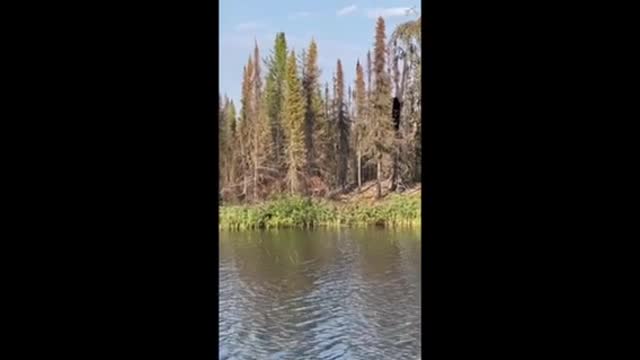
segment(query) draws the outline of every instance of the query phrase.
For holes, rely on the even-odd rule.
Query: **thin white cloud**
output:
[[[291,20],[295,20],[307,17],[311,15],[311,13],[306,11],[300,11],[289,15],[288,18]]]
[[[355,5],[351,5],[349,6],[348,6],[338,10],[337,12],[337,16],[344,16],[354,12],[355,10],[356,12],[357,6]]]
[[[262,24],[255,22],[244,22],[246,23],[241,23],[237,25],[236,24],[235,30],[240,32],[247,31],[255,30],[263,26],[262,25]]]
[[[411,15],[411,7],[396,7],[394,8],[381,8],[369,9],[367,12],[367,16],[370,18],[374,18],[383,17],[383,18],[399,16],[406,16]]]

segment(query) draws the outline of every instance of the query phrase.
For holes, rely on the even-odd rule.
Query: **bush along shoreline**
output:
[[[237,205],[224,205],[219,207],[219,229],[226,230],[241,230],[295,228],[305,229],[321,227],[365,227],[370,226],[393,227],[421,227],[421,194],[391,194],[380,200],[375,201],[367,200],[348,202],[329,201],[322,199],[305,198],[293,196],[255,204]]]

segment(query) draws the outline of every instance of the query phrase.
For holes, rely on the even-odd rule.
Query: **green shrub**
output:
[[[237,230],[264,228],[268,229],[277,228],[309,228],[323,226],[371,226],[375,225],[388,227],[411,226],[420,226],[421,206],[420,196],[400,195],[391,195],[388,199],[372,204],[359,203],[341,204],[321,200],[298,197],[283,197],[260,204],[250,205],[240,205],[220,206],[219,211],[219,226],[226,229]]]

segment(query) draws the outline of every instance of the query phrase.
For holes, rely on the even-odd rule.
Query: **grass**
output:
[[[258,204],[244,205],[229,205],[219,207],[219,228],[229,230],[268,229],[275,228],[305,228],[347,226],[354,227],[378,226],[391,227],[417,227],[421,225],[421,194],[391,194],[380,200],[375,201],[367,200],[348,202],[335,202],[318,199],[313,199],[297,197],[284,197],[279,199]]]

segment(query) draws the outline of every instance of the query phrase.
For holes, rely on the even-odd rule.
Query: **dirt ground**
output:
[[[371,182],[364,183],[360,192],[356,189],[348,193],[336,196],[335,200],[338,201],[347,203],[356,202],[376,202],[376,181],[369,181]],[[421,184],[418,183],[412,186],[403,192],[401,193],[404,195],[413,195],[421,193]],[[386,180],[381,183],[382,187],[382,201],[388,195],[391,184],[391,180]]]

